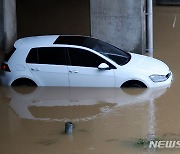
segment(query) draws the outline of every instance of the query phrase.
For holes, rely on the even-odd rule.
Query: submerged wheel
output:
[[[37,84],[35,82],[29,79],[25,78],[20,78],[22,79],[18,79],[14,81],[11,85],[12,86],[35,86],[36,88]]]
[[[147,88],[147,87],[143,82],[135,80],[130,80],[132,81],[128,81],[124,83],[121,87],[122,88]]]

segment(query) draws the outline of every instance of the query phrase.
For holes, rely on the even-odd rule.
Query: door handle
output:
[[[73,73],[78,73],[78,71],[76,70],[74,70]]]
[[[70,73],[78,73],[78,71],[76,70],[69,70]]]
[[[37,68],[31,68],[32,71],[41,71]]]

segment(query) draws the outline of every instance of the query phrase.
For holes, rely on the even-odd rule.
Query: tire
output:
[[[29,86],[27,87],[31,86],[32,88],[32,86],[37,87],[36,83],[33,81],[29,79],[23,78],[22,79],[18,79],[14,81],[11,85],[12,86]]]
[[[147,88],[147,86],[143,83],[139,81],[135,80],[130,80],[132,81],[128,81],[124,83],[121,87],[122,88]]]
[[[23,78],[19,79],[18,79],[14,81],[11,85],[14,91],[15,91],[20,94],[29,94],[33,92],[34,92],[34,91],[37,87],[36,83],[33,81],[29,79]]]

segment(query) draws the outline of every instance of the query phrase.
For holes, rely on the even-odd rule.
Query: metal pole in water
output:
[[[74,127],[72,122],[66,122],[65,125],[65,133],[68,134],[72,134],[73,133],[73,129]]]
[[[153,55],[153,0],[146,0],[146,5],[147,3],[146,7],[147,7],[146,11],[147,9],[146,13],[147,17],[146,15],[147,25],[147,34],[146,32],[147,38],[147,47],[146,51],[150,54]]]

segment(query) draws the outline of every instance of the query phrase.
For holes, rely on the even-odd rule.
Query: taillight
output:
[[[7,64],[3,63],[1,65],[1,70],[10,72],[10,70]]]

